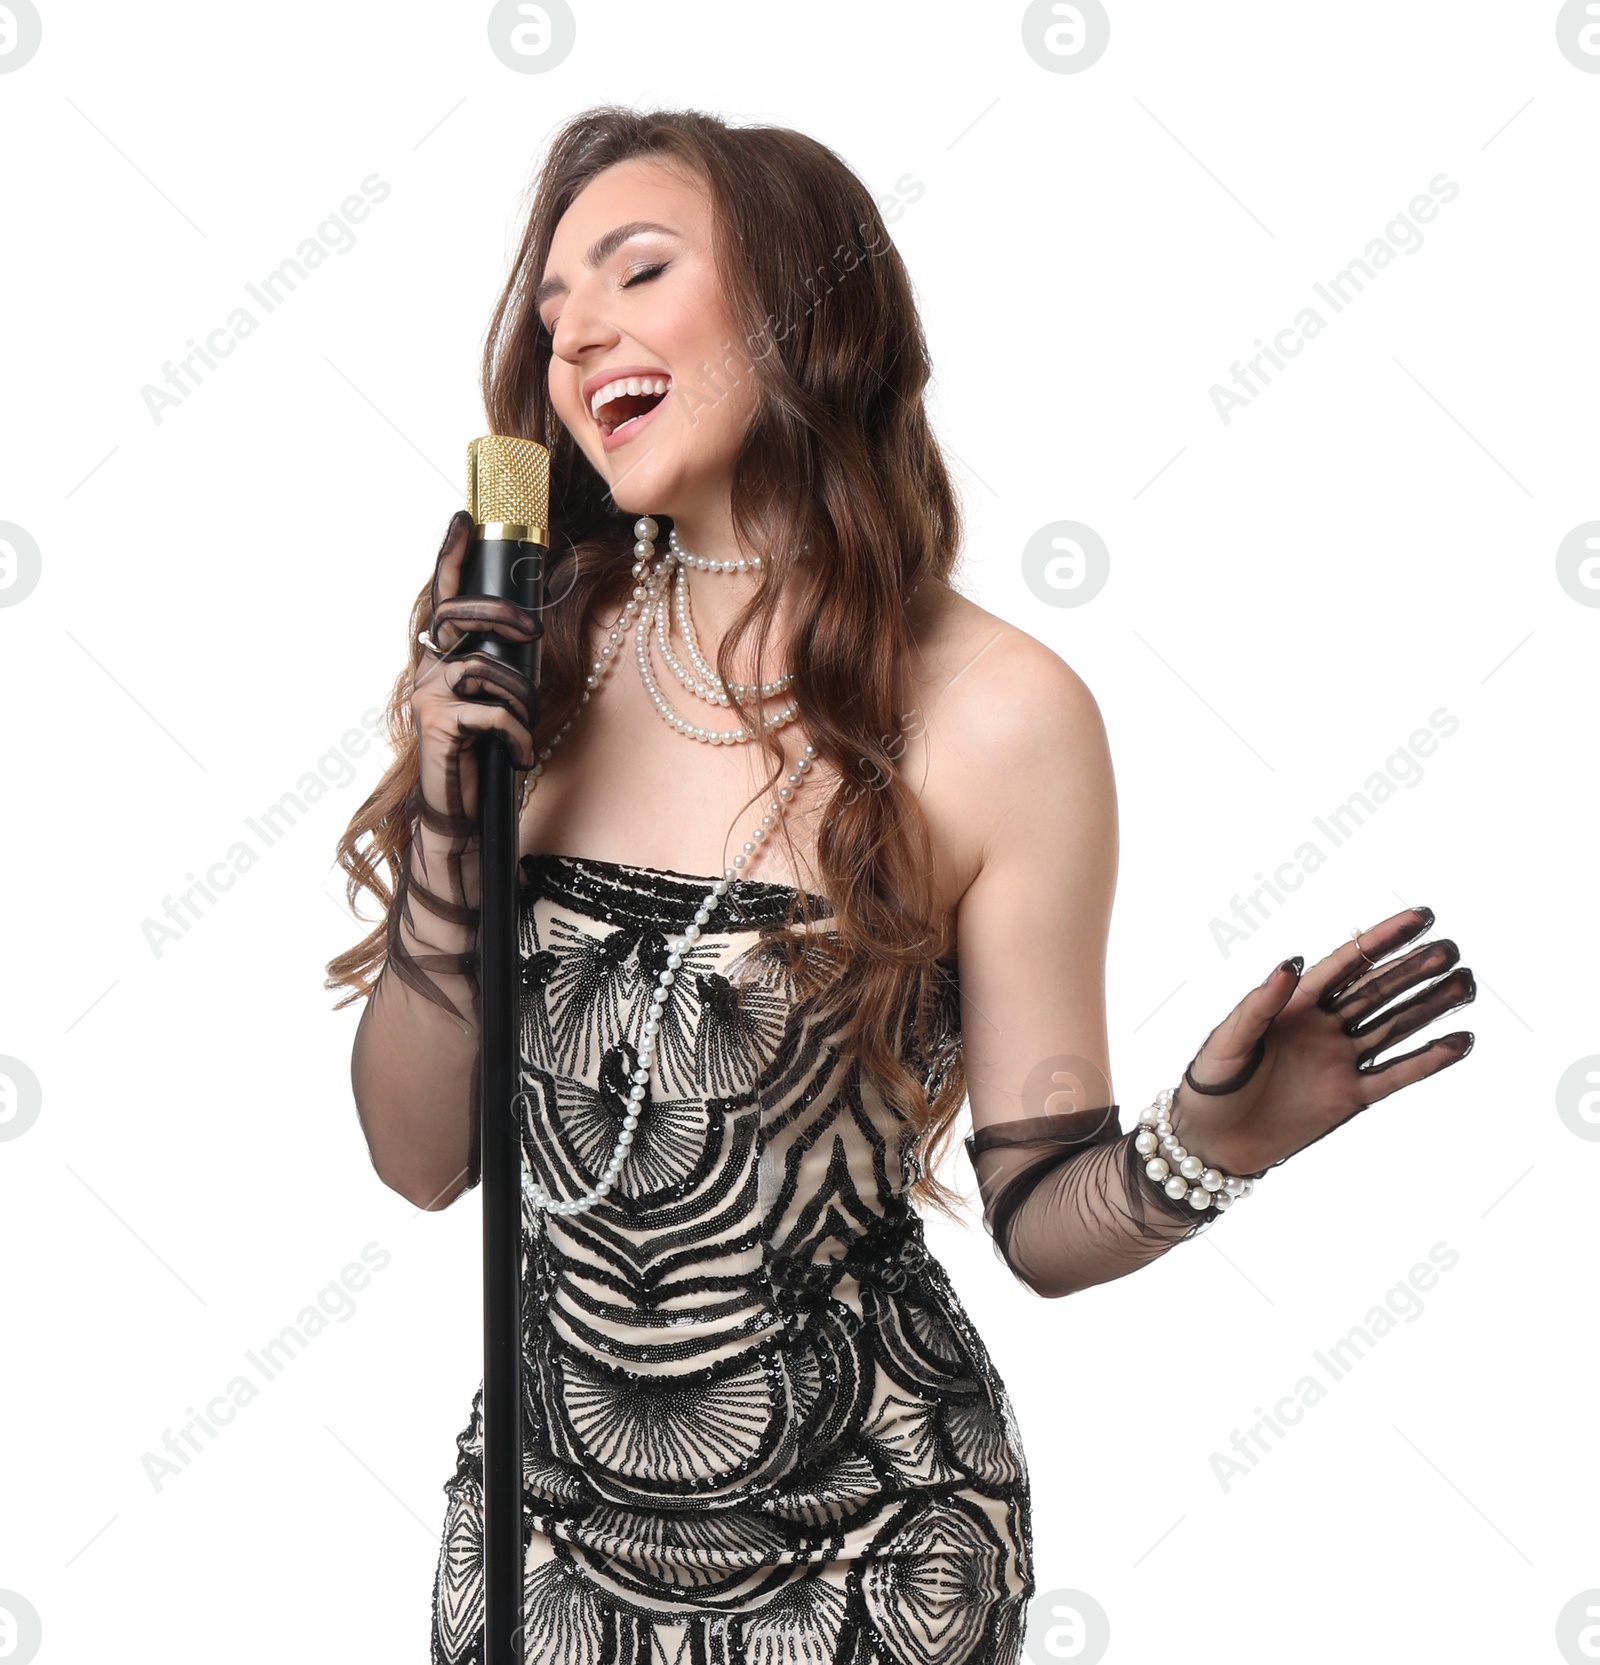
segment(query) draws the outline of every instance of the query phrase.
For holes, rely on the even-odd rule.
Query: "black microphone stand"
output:
[[[517,895],[518,825],[513,758],[504,737],[490,731],[477,742],[480,810],[480,1128],[483,1223],[485,1665],[524,1665],[523,1633],[522,1198],[521,1116],[516,1103],[519,1086]],[[488,634],[472,635],[464,650],[516,665],[535,687],[529,727],[537,730],[539,670],[547,547],[531,539],[480,538],[476,527],[463,564],[460,594],[504,597],[533,612],[537,629],[532,641],[516,644]]]

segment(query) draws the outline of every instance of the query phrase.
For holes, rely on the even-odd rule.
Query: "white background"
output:
[[[1108,982],[1115,1084],[1126,1125],[1279,958],[1320,957],[1400,906],[1426,902],[1479,980],[1477,1002],[1431,1029],[1473,1028],[1475,1051],[1275,1172],[1210,1232],[1130,1278],[1047,1304],[1011,1279],[977,1224],[929,1228],[1015,1399],[1033,1476],[1039,1592],[1083,1591],[1107,1614],[1110,1661],[1556,1660],[1560,1610],[1599,1581],[1594,1499],[1592,1214],[1600,1150],[1557,1114],[1557,1081],[1596,1041],[1593,685],[1600,614],[1557,583],[1557,545],[1597,515],[1594,158],[1600,84],[1559,52],[1555,4],[1111,5],[1110,49],[1081,73],[1048,73],[1023,49],[1021,6],[579,4],[573,52],[549,73],[515,74],[488,50],[486,6],[45,6],[38,56],[0,81],[1,515],[40,544],[38,587],[0,615],[5,903],[0,1044],[42,1083],[38,1121],[0,1146],[0,1250],[6,1262],[0,1583],[39,1610],[45,1660],[424,1660],[444,1487],[480,1369],[479,1198],[423,1215],[375,1179],[347,1085],[356,1007],[333,1013],[322,967],[355,939],[331,849],[384,762],[370,750],[189,931],[154,953],[144,924],[234,843],[383,699],[404,659],[406,614],[462,489],[464,445],[483,430],[477,356],[541,146],[563,118],[596,102],[689,106],[796,127],[832,145],[877,193],[916,285],[937,368],[933,413],[970,514],[964,589],[1072,662],[1101,702],[1117,763],[1123,846]],[[159,423],[141,394],[374,173],[393,189],[338,252]],[[1210,394],[1444,172],[1460,192],[1261,394],[1224,424]],[[1214,924],[1378,771],[1443,707],[1460,725],[1246,940],[1219,948]],[[1110,550],[1110,581],[1084,606],[1049,606],[1022,579],[1027,539],[1063,518],[1091,525]],[[373,1242],[392,1257],[329,1328],[268,1385],[246,1363]],[[1460,1259],[1340,1382],[1314,1363],[1439,1244]],[[241,1373],[260,1395],[159,1489],[144,1459]],[[1212,1459],[1311,1372],[1327,1396],[1225,1488]],[[945,1177],[975,1191],[959,1150]]]

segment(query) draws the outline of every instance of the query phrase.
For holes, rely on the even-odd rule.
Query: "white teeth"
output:
[[[627,395],[638,395],[646,393],[666,393],[671,385],[671,378],[662,376],[650,377],[635,377],[618,379],[599,388],[591,398],[591,413],[598,419],[599,410],[610,400]]]

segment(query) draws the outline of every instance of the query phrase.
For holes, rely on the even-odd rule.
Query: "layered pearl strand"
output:
[[[653,604],[642,609],[635,632],[635,657],[645,689],[662,720],[690,738],[715,745],[748,743],[759,735],[742,724],[732,729],[713,729],[694,723],[677,711],[658,686],[650,662],[650,644],[653,631],[661,652],[682,686],[712,705],[726,706],[729,702],[728,690],[699,650],[689,618],[686,587],[680,591],[679,617],[692,663],[699,674],[699,680],[685,672],[672,653],[665,586],[650,597]],[[771,684],[736,684],[739,698],[747,700],[785,691],[792,680],[786,676]],[[795,720],[799,708],[791,701],[775,714],[762,717],[760,732],[778,729]],[[686,556],[673,535],[669,535],[668,569],[678,565],[678,582],[686,586],[686,577],[680,564]],[[738,561],[705,564],[704,570],[739,571]],[[759,571],[759,557],[751,557],[755,569]]]
[[[1187,1201],[1197,1214],[1213,1207],[1219,1212],[1224,1211],[1240,1198],[1250,1195],[1254,1187],[1253,1179],[1233,1177],[1207,1165],[1186,1150],[1175,1136],[1169,1114],[1176,1095],[1176,1088],[1165,1088],[1140,1116],[1141,1129],[1135,1137],[1135,1150],[1148,1159],[1144,1170],[1150,1179],[1161,1186],[1169,1199]]]
[[[634,1139],[667,997],[686,956],[729,889],[758,853],[811,768],[817,751],[810,742],[738,855],[705,895],[685,932],[668,943],[669,952],[646,1016],[638,1065],[630,1077],[629,1106],[612,1153],[595,1186],[578,1198],[556,1199],[524,1169],[522,1176],[524,1198],[537,1210],[564,1216],[586,1212],[611,1191]],[[674,564],[683,560],[709,571],[760,570],[759,556],[736,562],[706,562],[681,550],[672,534],[662,580],[652,583],[658,522],[646,515],[635,522],[635,589],[591,669],[578,710],[586,703],[614,663],[634,610],[640,609],[640,672],[660,711],[667,703],[659,698],[648,666],[648,636],[643,631],[657,602],[664,603]],[[577,710],[547,746],[541,749],[523,787],[523,805],[543,764],[577,717]],[[662,713],[670,724],[694,738],[712,739],[709,731],[693,729],[667,707]],[[711,743],[729,743],[753,737],[743,729],[718,736]],[[703,699],[725,691],[712,672]],[[796,715],[791,705],[786,721]],[[518,1109],[526,1095],[518,1093]]]
[[[732,560],[709,559],[694,555],[680,546],[675,529],[669,530],[668,543],[671,556],[684,565],[711,572],[752,572],[759,573],[762,569],[762,559],[758,556],[742,557]]]
[[[687,652],[698,678],[684,669],[672,651],[665,589],[656,603],[654,638],[664,660],[682,686],[700,698],[725,707],[730,704],[730,691],[742,700],[769,698],[787,691],[793,679],[787,674],[771,682],[756,684],[724,684],[701,652],[690,612],[686,566],[679,564],[674,581],[672,601]]]

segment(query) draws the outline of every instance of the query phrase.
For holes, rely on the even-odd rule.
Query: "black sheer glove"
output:
[[[1301,974],[1302,957],[1281,963],[1211,1034],[1186,1071],[1170,1112],[1175,1135],[1207,1164],[1239,1177],[1257,1178],[1320,1140],[1373,1104],[1460,1061],[1474,1044],[1470,1031],[1457,1030],[1379,1062],[1377,1058],[1439,1017],[1475,999],[1476,983],[1452,940],[1419,943],[1387,962],[1382,957],[1411,943],[1433,924],[1432,910],[1414,907],[1392,916],[1347,942]]]
[[[1190,1206],[1168,1198],[1143,1172],[1145,1160],[1132,1145],[1138,1129],[1121,1132],[1117,1104],[1025,1117],[975,1129],[964,1143],[979,1182],[985,1221],[999,1255],[1020,1280],[1043,1295],[1061,1295],[1132,1272],[1205,1224]]]
[[[526,642],[538,632],[533,613],[504,599],[459,596],[461,569],[471,530],[471,517],[462,509],[453,516],[436,560],[431,597],[431,632],[411,696],[412,724],[418,740],[418,778],[404,805],[411,835],[389,914],[388,962],[401,982],[465,1022],[478,1022],[477,939],[479,916],[478,739],[489,729],[505,734],[519,770],[529,769],[535,760],[531,724],[535,695],[533,683],[515,668],[481,654],[461,652],[466,635],[490,633],[508,641]]]
[[[1433,922],[1429,909],[1413,909],[1392,917],[1333,952],[1301,977],[1299,956],[1280,965],[1214,1029],[1186,1069],[1169,1114],[1180,1141],[1207,1164],[1237,1178],[1256,1178],[1322,1138],[1370,1104],[1459,1061],[1471,1049],[1472,1034],[1458,1030],[1377,1065],[1376,1056],[1444,1013],[1475,998],[1475,983],[1452,941],[1421,944],[1388,964],[1374,958],[1409,943]],[[1062,1295],[1130,1272],[1212,1221],[1150,1179],[1134,1144],[1139,1128],[1121,1133],[1114,1105],[1027,1117],[977,1129],[966,1141],[997,1250],[1020,1279],[1042,1294]]]
[[[465,1023],[476,1025],[478,1014],[477,939],[479,916],[478,828],[474,818],[447,815],[427,803],[419,781],[407,796],[405,811],[412,833],[388,917],[387,946],[388,966],[403,983]]]

